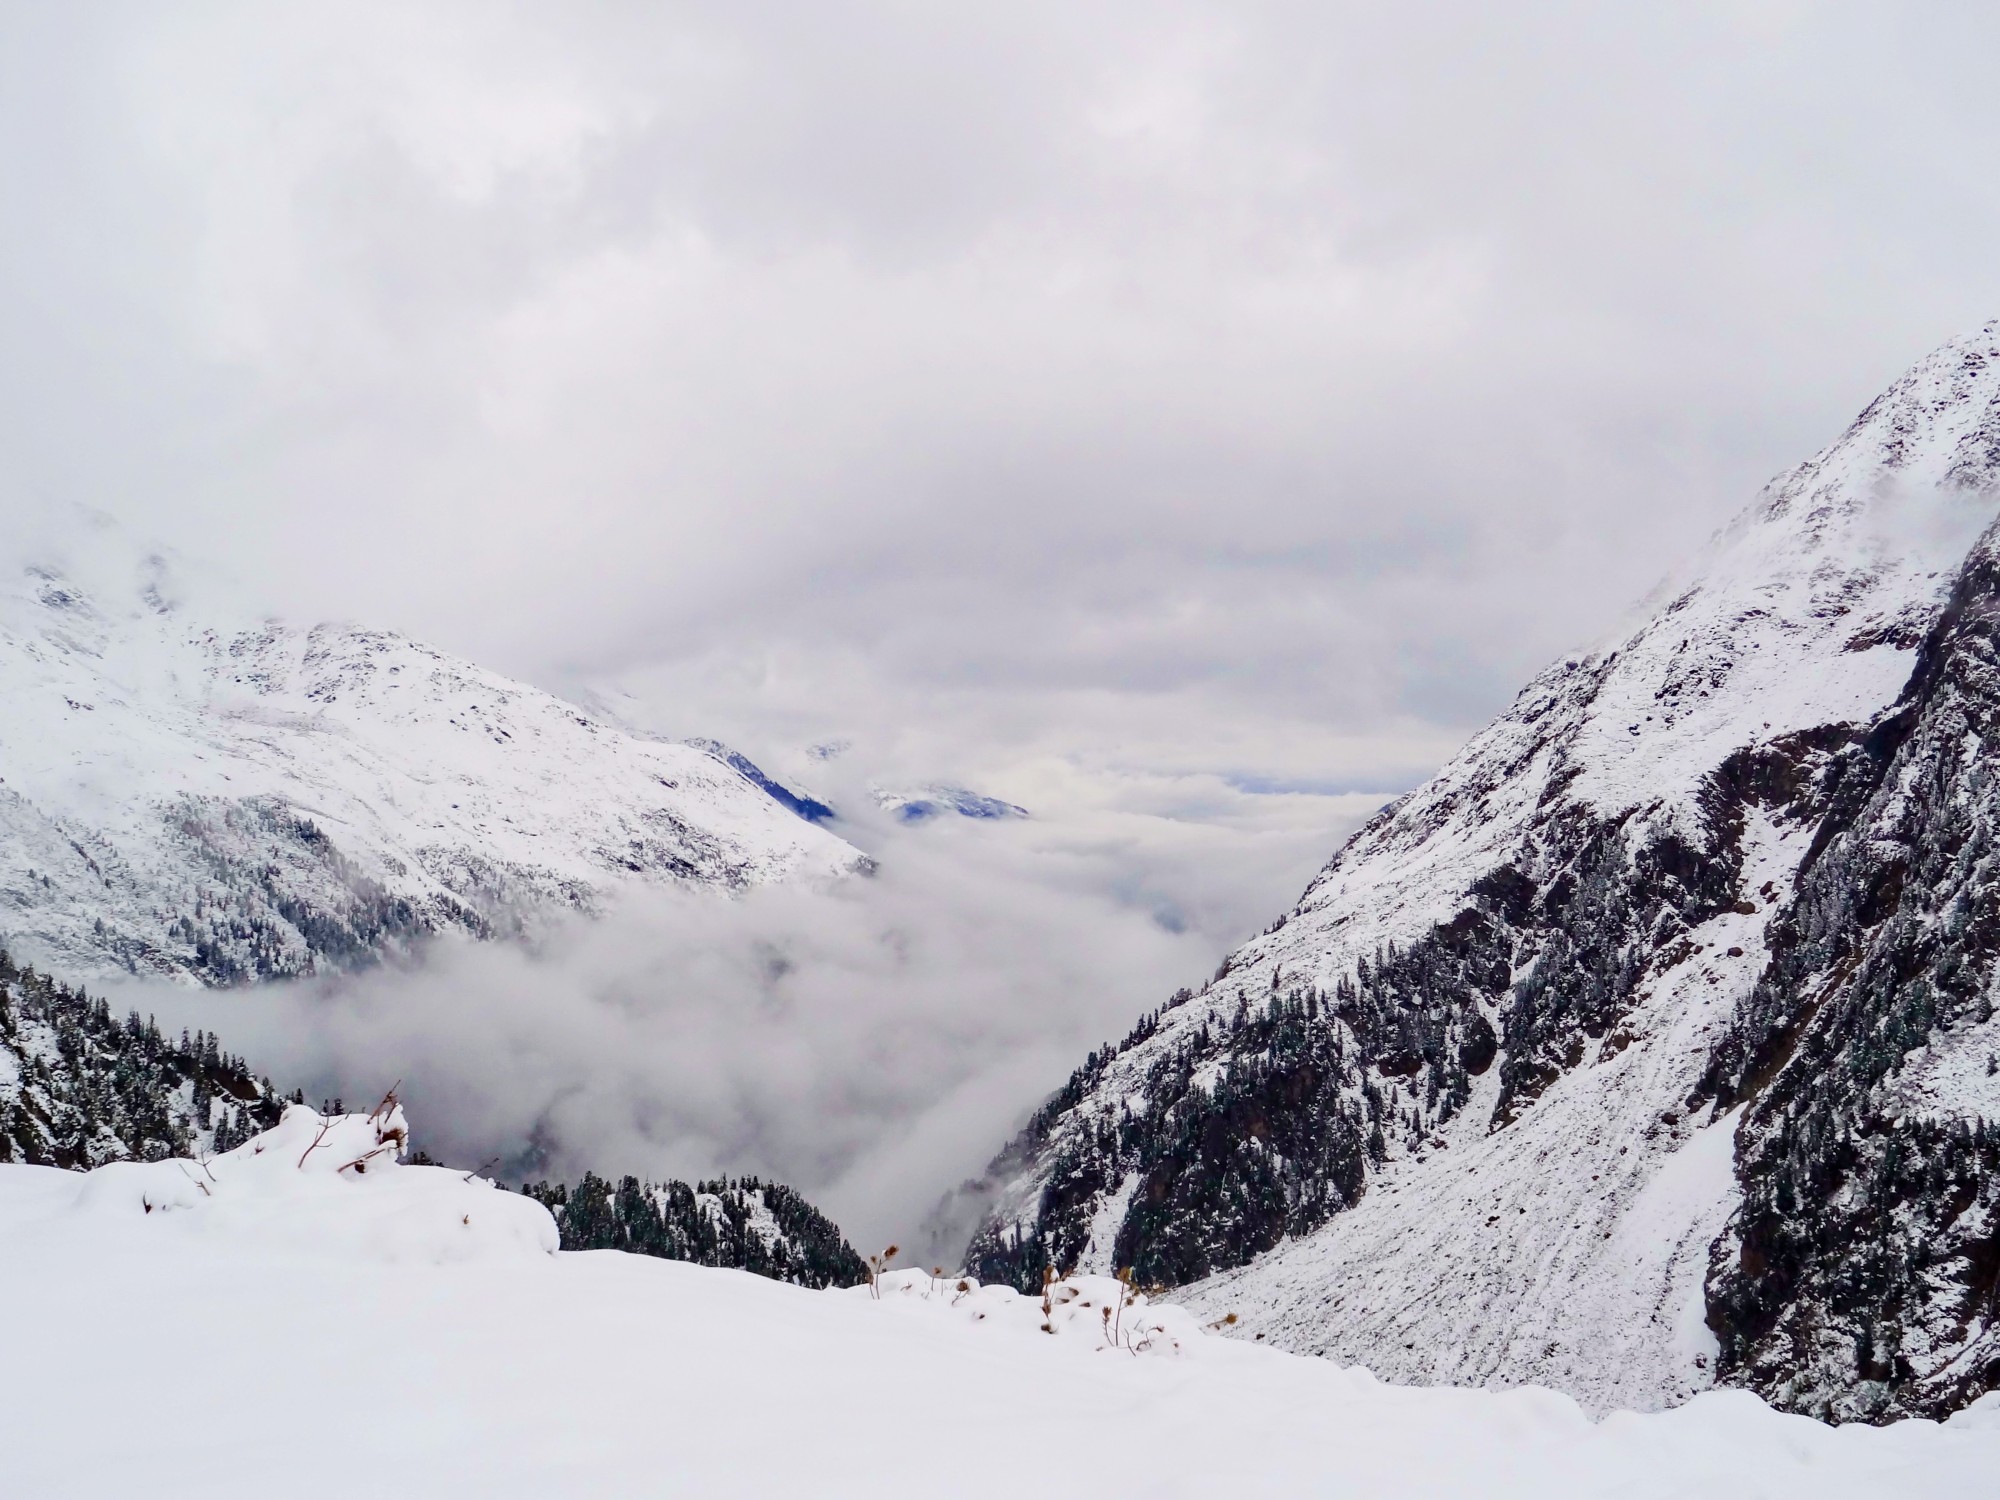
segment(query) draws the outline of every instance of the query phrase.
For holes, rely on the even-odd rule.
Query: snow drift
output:
[[[109,1163],[64,1181],[75,1184],[74,1197],[45,1233],[95,1237],[144,1254],[206,1253],[213,1248],[338,1263],[445,1264],[548,1257],[558,1249],[557,1226],[544,1206],[466,1171],[401,1162],[409,1131],[400,1105],[387,1102],[371,1115],[324,1115],[304,1105],[289,1106],[278,1125],[226,1153],[203,1159]],[[48,1169],[18,1168],[39,1176]]]
[[[879,1288],[812,1293],[755,1277],[610,1252],[552,1253],[555,1228],[539,1205],[451,1171],[400,1164],[401,1112],[325,1118],[295,1107],[276,1128],[215,1159],[113,1164],[85,1174],[0,1165],[0,1261],[9,1269],[8,1358],[0,1362],[0,1492],[46,1500],[124,1493],[211,1500],[309,1491],[494,1497],[645,1494],[870,1496],[1197,1496],[1251,1494],[1567,1497],[1741,1493],[1821,1499],[1985,1495],[2000,1472],[2000,1410],[1990,1401],[1950,1422],[1839,1429],[1777,1414],[1743,1392],[1706,1395],[1670,1414],[1589,1420],[1569,1398],[1534,1389],[1502,1393],[1393,1388],[1360,1371],[1206,1335],[1196,1315],[1141,1300],[1108,1278],[1062,1283],[1045,1300],[914,1272],[892,1272]]]

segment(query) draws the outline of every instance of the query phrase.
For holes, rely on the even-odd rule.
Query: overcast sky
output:
[[[894,723],[1055,752],[1378,790],[1427,767],[1550,656],[1590,639],[1774,470],[1814,449],[1927,346],[1996,312],[1996,18],[1979,6],[1703,5],[756,5],[7,5],[0,41],[0,437],[10,489],[88,501],[256,576],[287,609],[391,623],[525,676],[647,672],[678,687],[694,733],[717,714],[803,738]]]
[[[286,613],[393,625],[545,685],[602,693],[654,728],[722,736],[794,770],[808,742],[851,737],[872,766],[960,779],[1034,807],[1050,834],[1115,851],[1103,888],[1166,908],[1215,948],[1286,901],[1358,815],[1423,776],[1553,655],[1590,642],[1776,470],[1812,452],[1926,348],[1997,313],[2000,13],[1978,6],[1273,4],[359,4],[334,5],[0,5],[0,480],[21,507],[80,500],[237,572]]]

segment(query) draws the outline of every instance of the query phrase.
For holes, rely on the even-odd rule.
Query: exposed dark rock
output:
[[[2000,923],[2000,801],[1992,747],[2000,722],[2000,564],[1990,540],[1971,557],[1945,616],[1924,646],[1905,699],[1844,761],[1838,810],[1823,823],[1794,900],[1773,929],[1774,961],[1717,1047],[1703,1092],[1725,1104],[1750,1101],[1738,1139],[1744,1206],[1713,1256],[1708,1319],[1722,1343],[1720,1378],[1748,1384],[1779,1404],[1829,1417],[1878,1419],[1946,1413],[2000,1382],[2000,1302],[1996,1302],[1996,1233],[2000,1233],[2000,1120],[1930,1117],[1925,1064],[1984,1068],[1991,1043]]]

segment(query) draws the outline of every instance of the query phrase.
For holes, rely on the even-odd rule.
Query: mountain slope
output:
[[[770,775],[743,754],[713,739],[698,737],[685,741],[733,770],[789,811],[811,823],[830,823],[839,816],[833,807],[802,789],[789,785]]]
[[[858,851],[796,816],[699,747],[637,737],[547,694],[394,634],[332,625],[303,628],[188,605],[161,558],[124,552],[116,534],[102,531],[82,545],[97,552],[93,583],[40,561],[0,592],[0,934],[72,973],[132,970],[218,984],[350,965],[439,929],[508,933],[549,909],[590,908],[630,879],[734,888],[771,880],[830,878],[857,867]]]
[[[1123,1045],[1096,1053],[994,1164],[995,1207],[970,1250],[979,1273],[1032,1282],[1042,1265],[1133,1266],[1142,1279],[1182,1284],[1195,1304],[1240,1313],[1244,1333],[1409,1380],[1553,1384],[1596,1406],[1660,1407],[1714,1382],[1718,1372],[1813,1410],[1856,1386],[1853,1374],[1794,1389],[1752,1374],[1777,1290],[1764,1286],[1740,1329],[1729,1324],[1726,1269],[1710,1310],[1710,1258],[1752,1180],[1767,1072],[1718,1065],[1784,1028],[1785,1008],[1753,999],[1837,820],[1869,796],[1853,777],[1916,668],[2000,483],[2000,325],[1990,325],[1922,360],[1820,455],[1775,480],[1649,620],[1604,650],[1553,665],[1434,779],[1360,829],[1274,927],[1232,954],[1215,980],[1145,1018]],[[1967,1095],[1942,1105],[1941,1131],[1969,1130]],[[1977,1379],[1935,1397],[1941,1407],[1969,1398]],[[1979,1339],[1976,1318],[1951,1338]]]
[[[2000,967],[2000,797],[1994,752],[2000,733],[2000,534],[1990,530],[1968,560],[1944,617],[1925,645],[1904,700],[1849,757],[1795,899],[1770,932],[1771,962],[1715,1049],[1700,1097],[1747,1104],[1737,1150],[1745,1201],[1712,1253],[1708,1319],[1721,1337],[1721,1372],[1796,1407],[1839,1416],[1878,1416],[1948,1409],[2000,1384],[2000,1022],[1994,1014]]]

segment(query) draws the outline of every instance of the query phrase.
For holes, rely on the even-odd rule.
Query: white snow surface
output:
[[[191,1160],[111,1163],[82,1174],[23,1167],[30,1195],[48,1212],[4,1221],[14,1233],[9,1247],[22,1253],[91,1241],[142,1258],[203,1258],[213,1254],[242,1254],[326,1264],[447,1265],[547,1259],[557,1248],[558,1228],[544,1206],[467,1172],[401,1162],[409,1131],[400,1105],[388,1104],[371,1115],[323,1115],[303,1105],[288,1106],[279,1124],[227,1153]]]
[[[1189,1029],[1281,990],[1333,987],[1379,949],[1419,938],[1463,909],[1478,878],[1517,858],[1538,829],[1568,814],[1693,831],[1702,782],[1735,751],[1820,727],[1871,724],[1898,698],[1965,553],[1995,514],[2000,475],[2000,320],[1934,351],[1881,396],[1827,450],[1775,479],[1710,545],[1687,581],[1656,592],[1651,617],[1602,648],[1552,665],[1431,780],[1367,823],[1311,882],[1293,911],[1230,956],[1221,974],[1111,1065],[1068,1127],[1143,1105],[1146,1070]],[[1373,1174],[1362,1203],[1246,1267],[1182,1290],[1205,1312],[1238,1311],[1245,1335],[1370,1366],[1393,1380],[1558,1386],[1593,1410],[1665,1408],[1710,1385],[1710,1349],[1698,1313],[1706,1250],[1733,1208],[1727,1121],[1693,1122],[1679,1116],[1717,1030],[1764,966],[1763,929],[1810,843],[1810,831],[1750,817],[1740,905],[1694,932],[1695,952],[1648,972],[1631,1019],[1511,1124],[1489,1135],[1499,1066],[1479,1079],[1473,1101],[1430,1146]],[[1913,1074],[1919,1084],[1951,1078],[1953,1100],[1996,1097],[1986,1060],[2000,1039],[1967,1036]],[[1000,1190],[996,1218],[1033,1218],[1054,1146]]]
[[[856,867],[859,851],[791,813],[698,747],[641,737],[551,695],[393,633],[334,624],[295,626],[186,596],[174,563],[99,525],[0,584],[0,937],[73,976],[127,970],[194,976],[197,940],[261,953],[263,973],[313,968],[308,941],[285,899],[347,901],[358,890],[407,907],[425,925],[511,930],[551,907],[592,909],[626,881],[654,881],[732,888],[770,881],[832,879]]]
[[[905,821],[918,821],[950,814],[978,820],[1000,820],[1029,818],[1028,809],[954,784],[932,782],[906,787],[887,787],[871,783],[870,792],[880,809]]]
[[[0,1361],[0,1494],[54,1500],[124,1494],[211,1500],[302,1493],[504,1497],[718,1496],[1203,1497],[1228,1494],[1444,1497],[1661,1497],[1728,1493],[1777,1497],[1987,1496],[2000,1476],[2000,1405],[1991,1397],[1947,1423],[1835,1428],[1775,1413],[1745,1393],[1709,1393],[1670,1413],[1591,1420],[1569,1398],[1534,1388],[1500,1393],[1385,1386],[1364,1371],[1210,1336],[1189,1312],[1140,1300],[1104,1318],[1125,1288],[1101,1277],[1061,1283],[1044,1300],[907,1271],[890,1273],[879,1288],[815,1293],[743,1274],[608,1252],[554,1253],[554,1225],[539,1205],[453,1171],[397,1164],[398,1111],[327,1119],[298,1107],[272,1132],[209,1162],[120,1163],[85,1174],[0,1165],[0,1260],[9,1270],[6,1359]]]

